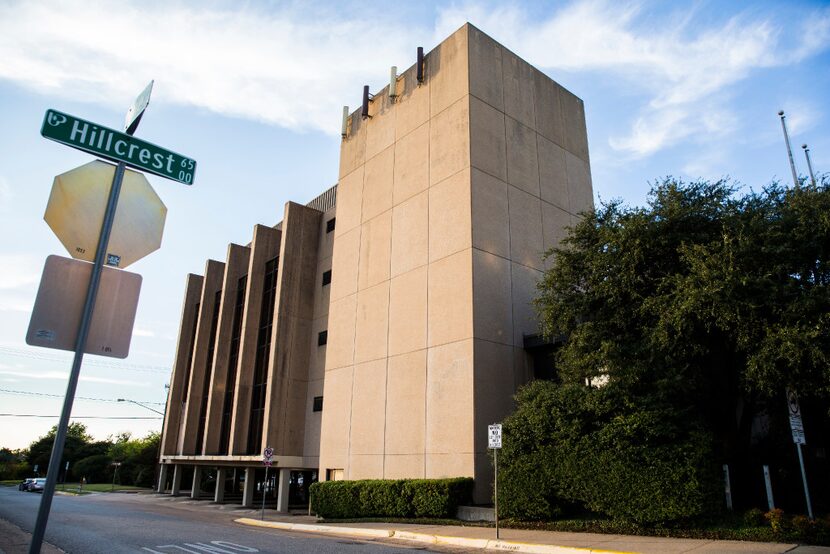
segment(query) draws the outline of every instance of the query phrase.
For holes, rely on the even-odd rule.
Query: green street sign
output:
[[[189,185],[193,183],[196,166],[196,161],[171,151],[167,150],[124,133],[51,109],[46,111],[40,135],[46,138],[104,158],[124,163],[138,169]]]

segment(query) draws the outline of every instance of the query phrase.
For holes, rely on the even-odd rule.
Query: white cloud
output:
[[[155,337],[156,335],[154,331],[145,329],[135,328],[134,328],[133,332],[133,336],[140,337]]]
[[[803,32],[785,36],[783,22],[741,15],[734,16],[721,24],[702,28],[695,24],[695,10],[676,11],[672,16],[655,19],[643,3],[624,4],[601,0],[588,0],[573,3],[547,18],[532,19],[517,6],[488,10],[473,4],[444,11],[437,27],[445,32],[468,18],[539,68],[579,72],[600,72],[620,78],[628,87],[641,91],[647,99],[633,118],[628,133],[610,139],[611,147],[636,157],[648,156],[685,138],[704,132],[724,133],[735,126],[735,118],[717,97],[730,86],[749,77],[754,70],[796,63],[826,48],[830,42],[830,10],[805,15],[801,23]]]
[[[795,63],[826,48],[830,37],[830,10],[818,10],[804,16],[801,23],[743,14],[715,24],[698,23],[695,7],[654,16],[647,3],[616,3],[609,0],[578,0],[540,17],[517,4],[498,6],[471,3],[440,8],[432,28],[394,20],[394,16],[342,8],[342,14],[315,4],[217,3],[187,5],[147,1],[120,2],[116,11],[104,0],[69,0],[62,2],[9,1],[0,5],[0,77],[41,92],[122,107],[153,77],[156,81],[154,100],[200,107],[225,115],[258,120],[296,130],[339,131],[340,105],[357,103],[362,85],[383,86],[388,65],[410,66],[416,45],[430,46],[424,36],[436,43],[468,20],[537,66],[548,70],[597,73],[614,77],[644,97],[632,114],[621,114],[631,129],[611,139],[611,147],[635,157],[648,156],[680,140],[711,129],[701,109],[730,86],[749,77],[754,70]],[[723,105],[714,107],[729,120],[729,113]]]
[[[38,282],[43,265],[43,261],[35,256],[23,254],[0,254],[0,285],[0,290],[4,290],[17,289],[30,286]]]
[[[205,108],[222,114],[259,120],[293,129],[321,129],[331,133],[339,132],[339,114],[342,103],[358,102],[364,82],[383,83],[389,65],[413,62],[417,36],[414,29],[388,25],[377,18],[342,16],[320,10],[285,7],[266,11],[264,5],[230,3],[225,7],[189,6],[151,2],[121,2],[115,10],[109,1],[70,0],[65,2],[8,2],[0,7],[0,76],[42,92],[123,107],[152,78],[156,80],[154,101],[179,103]]]

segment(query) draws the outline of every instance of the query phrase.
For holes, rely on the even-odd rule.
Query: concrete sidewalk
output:
[[[540,554],[587,554],[591,552],[610,554],[635,553],[653,554],[696,553],[718,554],[759,553],[830,554],[830,547],[802,546],[795,544],[647,537],[586,533],[577,533],[508,529],[500,530],[500,540],[495,540],[495,529],[490,527],[426,525],[390,523],[318,523],[316,517],[302,516],[275,516],[269,514],[265,521],[251,518],[241,518],[234,520],[241,524],[278,530],[313,533],[321,533],[370,539],[395,539],[437,545]]]

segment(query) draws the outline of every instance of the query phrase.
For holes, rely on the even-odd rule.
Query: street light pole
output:
[[[143,404],[136,401],[129,399],[119,398],[118,397],[117,402],[129,402],[140,406],[146,409],[154,412],[158,414],[163,416],[165,415],[164,413],[149,407]]]

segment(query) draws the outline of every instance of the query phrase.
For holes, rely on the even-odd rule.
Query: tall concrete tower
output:
[[[387,87],[373,97],[365,120],[359,110],[351,115],[341,149],[332,268],[320,446],[320,479],[476,477],[476,500],[487,501],[492,468],[487,453],[487,424],[501,421],[511,410],[514,391],[533,377],[532,363],[524,347],[524,337],[537,333],[537,322],[531,303],[544,266],[542,254],[558,243],[582,211],[593,207],[583,101],[468,23],[424,57],[424,82],[417,81],[417,67],[411,67],[397,79],[393,96]]]

